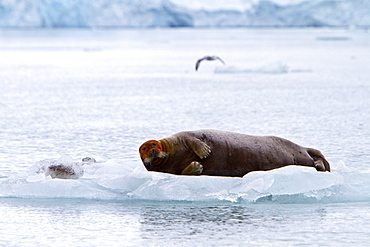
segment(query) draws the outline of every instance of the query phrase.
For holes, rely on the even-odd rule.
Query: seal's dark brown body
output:
[[[152,154],[151,158],[144,158],[149,156],[141,149],[149,143],[154,141],[149,141],[143,144],[140,149],[141,157],[147,169],[151,171],[165,172],[175,174],[204,175],[227,176],[242,176],[252,171],[265,170],[269,170],[289,165],[299,165],[313,167],[320,171],[330,171],[330,166],[321,152],[315,149],[307,148],[298,145],[288,140],[282,138],[271,136],[254,136],[237,133],[227,132],[215,130],[201,130],[193,131],[181,132],[164,139],[159,140],[157,147],[153,149],[149,149]],[[192,171],[195,164],[202,171]],[[160,157],[155,156],[158,151]],[[188,166],[194,162],[192,167]]]

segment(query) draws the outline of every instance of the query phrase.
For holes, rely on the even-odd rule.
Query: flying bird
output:
[[[201,62],[204,60],[212,61],[217,60],[218,60],[224,64],[226,63],[219,57],[217,56],[204,56],[204,57],[198,60],[197,60],[195,68],[196,72],[197,71],[199,67]]]

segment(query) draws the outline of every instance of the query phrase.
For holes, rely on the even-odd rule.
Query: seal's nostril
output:
[[[150,151],[151,154],[154,154],[155,152],[154,148],[153,150],[152,148]]]

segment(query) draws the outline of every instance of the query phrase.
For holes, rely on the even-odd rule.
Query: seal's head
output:
[[[164,152],[162,143],[160,141],[154,140],[149,140],[142,144],[139,149],[140,156],[143,162],[147,169],[148,170],[153,170],[152,166],[157,164],[158,163],[159,163],[162,158],[166,157],[166,153]]]

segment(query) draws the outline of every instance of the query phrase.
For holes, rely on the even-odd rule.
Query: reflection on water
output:
[[[281,244],[323,244],[332,242],[334,236],[341,240],[341,244],[361,244],[363,239],[368,239],[367,229],[370,225],[370,214],[367,209],[370,203],[328,204],[254,204],[248,205],[225,203],[219,203],[212,205],[204,203],[156,202],[116,202],[87,200],[19,199],[8,199],[0,199],[0,209],[3,214],[0,220],[0,232],[2,236],[0,243],[15,243],[32,246],[38,244],[45,244],[56,243],[56,245],[71,244],[75,246],[124,243],[134,245],[150,244],[156,246],[172,244],[179,245],[188,244],[203,245],[254,244],[258,245]]]

